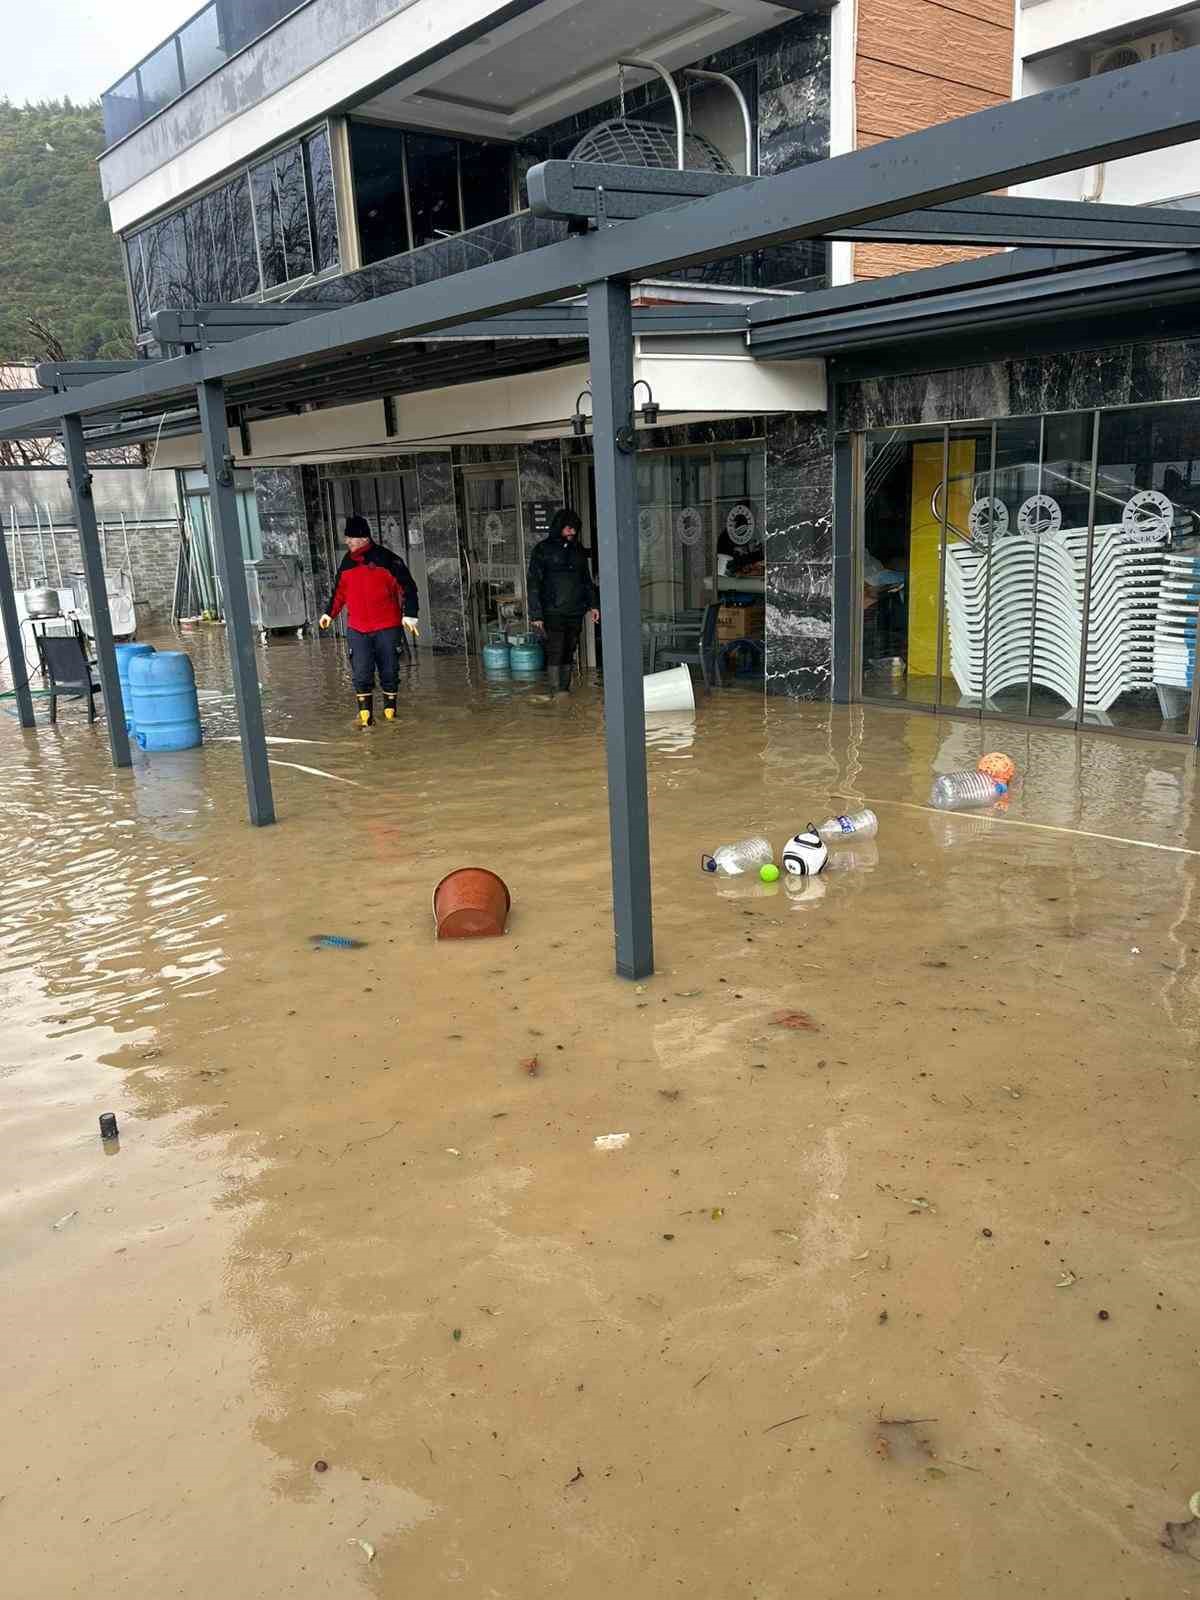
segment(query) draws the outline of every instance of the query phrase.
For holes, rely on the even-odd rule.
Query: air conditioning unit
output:
[[[1176,30],[1164,30],[1131,40],[1111,44],[1092,53],[1090,75],[1094,76],[1113,71],[1124,70],[1155,58],[1184,48],[1185,40]]]

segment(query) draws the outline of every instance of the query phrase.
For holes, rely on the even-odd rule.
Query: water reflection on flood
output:
[[[250,1600],[282,1594],[661,1596],[664,1592],[856,1595],[928,1589],[1007,1600],[1014,1570],[1030,1585],[1121,1591],[1166,1600],[1182,1579],[1157,1534],[1187,1503],[1169,1465],[1190,1450],[1197,1279],[1197,857],[1087,839],[1089,832],[1200,851],[1192,753],[1172,747],[771,700],[733,689],[647,727],[658,976],[641,987],[614,980],[602,707],[594,686],[552,701],[538,682],[490,682],[466,662],[426,658],[407,669],[399,724],[360,733],[338,645],[287,641],[258,653],[280,827],[248,828],[236,718],[219,637],[195,636],[207,744],[113,774],[103,737],[72,711],[33,739],[0,722],[0,1096],[9,1136],[0,1239],[6,1265],[6,1441],[20,1472],[0,1483],[14,1593],[209,1596],[219,1584]],[[775,840],[858,803],[878,806],[880,837],[836,847],[821,878],[712,880],[698,869],[700,852],[761,830]],[[515,894],[505,940],[435,944],[428,896],[445,872],[471,861],[499,871]],[[930,778],[998,747],[1013,754],[1025,779],[1003,818],[928,813]],[[880,1448],[879,1415],[932,1417],[925,1446]],[[101,1149],[95,1117],[113,1109],[122,1123],[119,1158]],[[318,931],[365,940],[363,950],[313,950]],[[803,1013],[813,1031],[782,1028],[780,1012]],[[1137,1429],[1122,1396],[1138,1387]]]

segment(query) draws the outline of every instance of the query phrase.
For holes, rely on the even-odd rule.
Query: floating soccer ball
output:
[[[1016,763],[1009,755],[999,752],[991,752],[979,758],[977,770],[996,781],[1010,785],[1016,773]]]
[[[810,823],[809,828],[790,839],[783,849],[781,858],[785,871],[793,875],[803,877],[814,877],[822,871],[828,862],[828,851],[815,826]]]

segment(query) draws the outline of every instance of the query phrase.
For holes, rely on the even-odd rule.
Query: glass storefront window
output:
[[[462,230],[456,141],[442,136],[407,134],[405,138],[406,165],[409,206],[414,246],[419,246]]]
[[[408,251],[411,247],[404,187],[404,133],[397,129],[355,120],[349,123],[350,146],[361,258],[365,265]]]
[[[237,301],[338,267],[339,253],[336,201],[328,133],[323,127],[170,214],[125,239],[136,325],[145,332],[153,310]]]
[[[1194,663],[1200,584],[1200,401],[1176,404],[1019,418],[930,429],[878,431],[866,436],[860,504],[863,541],[862,696],[948,711],[1184,736],[1195,732]]]

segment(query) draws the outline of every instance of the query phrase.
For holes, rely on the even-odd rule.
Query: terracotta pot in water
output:
[[[433,904],[438,939],[496,936],[504,933],[511,900],[507,886],[496,874],[485,868],[467,867],[455,870],[442,880],[434,891]]]

